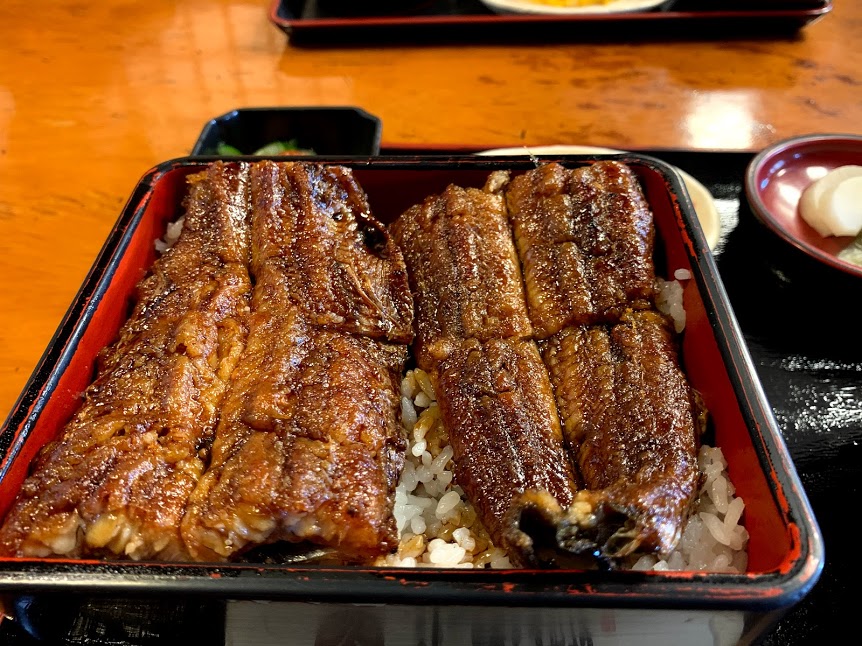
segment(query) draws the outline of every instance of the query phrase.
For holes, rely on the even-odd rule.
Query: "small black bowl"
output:
[[[253,154],[262,147],[275,142],[294,141],[297,147],[304,150],[310,150],[319,155],[369,156],[379,154],[382,128],[382,123],[379,118],[358,107],[257,107],[236,109],[215,118],[206,123],[190,153],[193,156],[219,155],[219,144],[225,144],[244,154]]]

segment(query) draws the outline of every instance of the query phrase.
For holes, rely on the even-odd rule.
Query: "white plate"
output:
[[[595,4],[564,6],[547,5],[529,0],[482,0],[483,4],[496,13],[501,14],[519,13],[524,14],[549,14],[564,15],[587,14],[605,14],[641,11],[652,9],[667,2],[667,0],[613,0],[605,4]]]
[[[718,243],[720,236],[720,218],[712,195],[704,185],[686,172],[677,167],[676,171],[680,173],[684,181],[710,249],[714,249]],[[622,150],[601,147],[566,145],[552,145],[548,146],[502,148],[483,151],[476,154],[491,156],[533,155],[590,155],[625,154]]]

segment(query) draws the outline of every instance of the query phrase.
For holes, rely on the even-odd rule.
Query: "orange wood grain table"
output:
[[[27,1],[5,0],[0,5],[0,403],[2,414],[10,410],[65,312],[137,180],[150,166],[188,153],[205,121],[236,107],[282,105],[356,105],[382,118],[384,142],[418,144],[536,145],[565,143],[638,148],[663,147],[702,149],[757,150],[777,140],[806,132],[859,132],[862,128],[862,2],[838,0],[833,11],[792,38],[715,42],[529,44],[295,49],[268,18],[270,0]]]

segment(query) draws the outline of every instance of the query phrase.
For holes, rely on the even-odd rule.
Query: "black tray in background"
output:
[[[388,9],[372,13],[355,8],[373,5],[375,1],[319,0],[273,0],[270,10],[270,20],[288,35],[290,44],[300,46],[413,44],[505,42],[594,41],[623,42],[634,40],[662,41],[669,39],[724,40],[743,37],[791,37],[802,28],[831,12],[834,0],[667,0],[653,10],[623,13],[558,15],[536,14],[495,14],[478,0],[399,0],[406,8],[399,10]],[[399,4],[394,0],[376,0],[379,4],[391,6]]]
[[[714,251],[719,271],[760,378],[824,536],[826,560],[824,570],[814,589],[785,615],[773,631],[759,643],[763,646],[796,646],[834,642],[824,637],[850,633],[856,626],[855,591],[862,572],[855,555],[854,505],[862,496],[862,463],[859,456],[862,444],[862,343],[859,339],[860,324],[852,304],[862,293],[862,280],[818,263],[778,238],[758,221],[747,205],[742,178],[754,153],[665,150],[638,150],[680,167],[702,182],[714,196],[721,219],[721,238]],[[214,646],[224,645],[225,603],[215,599],[202,605],[166,603],[165,609],[141,606],[140,613],[151,613],[152,633],[140,634],[140,622],[128,626],[124,619],[129,608],[116,607],[113,601],[77,603],[70,597],[66,615],[50,617],[57,629],[55,644],[135,646],[198,643]],[[11,646],[39,646],[22,628],[13,622],[0,623],[0,644]],[[382,145],[381,154],[433,155],[475,151]]]

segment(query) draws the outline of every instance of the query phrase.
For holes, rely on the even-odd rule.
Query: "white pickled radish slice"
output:
[[[832,190],[828,196],[823,196],[828,200],[826,208],[832,213],[835,221],[833,228],[836,236],[856,236],[862,229],[862,172],[857,176],[844,180]]]
[[[800,216],[822,236],[856,236],[862,229],[862,165],[846,165],[834,169],[805,189],[802,194],[799,205]]]

